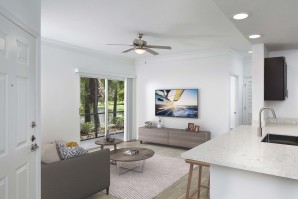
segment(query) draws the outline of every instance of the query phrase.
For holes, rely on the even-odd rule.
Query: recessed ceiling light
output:
[[[233,14],[233,19],[238,20],[246,19],[249,15],[248,13],[242,12],[243,13],[238,13],[234,15]]]
[[[249,35],[249,38],[252,39],[256,39],[261,37],[263,35],[257,34],[256,34]]]
[[[249,54],[253,53],[251,52],[253,51],[248,51]]]

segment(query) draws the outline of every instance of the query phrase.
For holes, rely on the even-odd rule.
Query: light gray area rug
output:
[[[182,177],[187,173],[189,169],[189,165],[185,163],[184,159],[174,158],[158,155],[155,154],[152,158],[147,159],[145,165],[143,173],[133,172],[135,171],[129,171],[118,176],[118,171],[115,165],[111,165],[111,176],[110,194],[119,198],[126,199],[150,199],[157,195],[175,182]]]

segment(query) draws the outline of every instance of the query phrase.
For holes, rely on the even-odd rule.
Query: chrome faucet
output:
[[[258,137],[262,137],[262,129],[261,118],[261,114],[264,109],[268,109],[271,110],[272,113],[274,118],[276,119],[276,115],[274,111],[271,107],[264,107],[260,109],[259,114],[259,127],[257,129],[257,135]]]

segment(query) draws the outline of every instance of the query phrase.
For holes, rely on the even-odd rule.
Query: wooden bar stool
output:
[[[188,180],[186,195],[186,199],[193,199],[192,196],[194,196],[196,192],[197,194],[197,199],[201,198],[200,197],[200,193],[201,187],[204,188],[206,188],[209,192],[210,188],[210,176],[209,174],[208,184],[209,185],[205,186],[201,184],[202,176],[202,167],[204,166],[210,168],[210,165],[208,163],[192,160],[187,159],[185,162],[190,164],[190,166]],[[199,167],[198,182],[198,186],[196,190],[190,195],[190,188],[192,176],[193,169],[194,165],[197,165]]]

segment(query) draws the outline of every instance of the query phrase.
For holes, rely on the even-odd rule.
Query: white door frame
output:
[[[40,107],[41,101],[41,92],[40,88],[41,80],[40,82],[41,60],[41,56],[40,58],[41,50],[40,46],[41,42],[40,34],[35,31],[28,25],[24,23],[15,15],[9,11],[1,5],[0,6],[0,15],[2,16],[11,22],[15,25],[22,29],[29,34],[35,39],[36,43],[36,83],[35,81],[36,87],[36,107],[35,105],[36,114],[35,112],[36,121],[35,121],[37,125],[35,131],[36,138],[36,142],[40,147],[41,141],[41,133],[40,135],[41,129],[41,105]],[[40,150],[35,151],[36,167],[36,199],[42,198],[41,197],[41,177]]]
[[[239,94],[239,77],[238,75],[230,74],[229,77],[229,104],[228,108],[229,106],[229,112],[228,110],[229,116],[228,114],[229,120],[229,131],[231,128],[231,116],[230,118],[231,112],[230,113],[231,109],[231,103],[230,105],[231,91],[230,87],[231,85],[231,77],[235,77],[237,79],[236,82],[236,97],[237,95],[236,100],[237,100],[236,113],[236,121],[237,121],[235,125],[235,127],[238,125],[239,121],[239,112],[238,114],[239,108],[238,109],[239,105],[239,96],[238,98]]]

